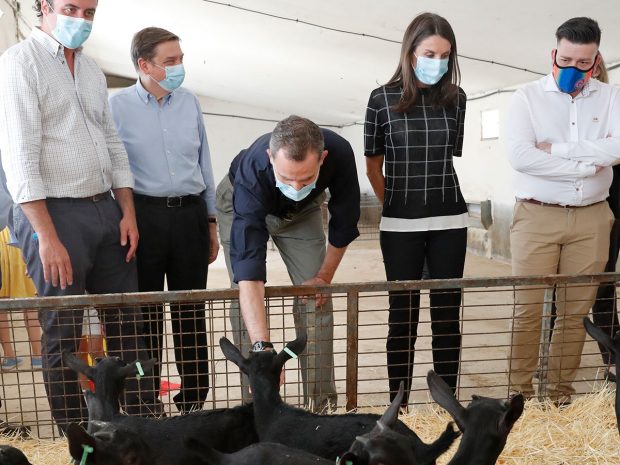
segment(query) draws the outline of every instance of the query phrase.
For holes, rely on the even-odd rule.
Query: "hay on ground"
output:
[[[620,436],[617,429],[614,408],[615,391],[605,385],[599,392],[578,398],[570,406],[560,409],[548,404],[541,404],[535,401],[527,401],[524,413],[511,432],[504,450],[497,463],[504,465],[573,465],[620,464]],[[9,444],[22,449],[33,465],[49,465],[66,464],[70,460],[66,440],[24,440],[2,437],[0,444]],[[451,417],[437,405],[433,404],[417,409],[409,414],[401,416],[401,420],[414,430],[425,442],[433,442],[443,431]],[[458,439],[448,453],[438,459],[438,465],[446,464],[458,446]]]

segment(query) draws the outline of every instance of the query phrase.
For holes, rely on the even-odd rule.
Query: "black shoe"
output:
[[[604,378],[607,382],[612,383],[616,383],[616,374],[613,373],[608,370],[610,369],[606,369],[604,374]]]
[[[0,435],[4,436],[13,437],[17,437],[23,439],[29,439],[30,437],[31,428],[29,426],[21,425],[17,425],[11,424],[0,420]]]

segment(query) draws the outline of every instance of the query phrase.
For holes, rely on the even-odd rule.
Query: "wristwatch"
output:
[[[252,344],[251,352],[260,352],[266,350],[275,350],[273,345],[271,342],[265,341],[257,341]]]

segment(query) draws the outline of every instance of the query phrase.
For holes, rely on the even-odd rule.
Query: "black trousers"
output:
[[[138,287],[135,261],[126,264],[125,259],[128,247],[120,245],[119,223],[122,217],[120,208],[112,196],[108,195],[96,202],[84,199],[47,199],[47,208],[60,238],[70,257],[73,271],[73,284],[64,289],[45,282],[39,254],[39,244],[32,227],[19,206],[14,209],[14,221],[15,231],[29,272],[40,296],[58,296],[134,292]],[[52,415],[61,432],[65,432],[69,423],[87,420],[87,410],[76,373],[62,365],[62,351],[77,352],[82,332],[82,323],[84,308],[40,308],[38,315],[42,330],[42,349],[43,377]],[[98,311],[100,319],[105,328],[108,354],[130,362],[147,358],[142,337],[139,309],[134,307],[102,307]],[[138,380],[134,377],[127,378],[124,405],[127,412],[133,414],[146,414],[159,411],[152,376],[147,376]]]
[[[209,232],[206,205],[202,199],[179,207],[168,207],[164,204],[151,202],[135,195],[135,206],[140,238],[137,256],[139,291],[163,291],[166,278],[168,290],[206,289],[209,248]],[[177,408],[183,413],[202,408],[209,389],[208,354],[204,304],[170,305],[176,366],[181,379],[181,391],[173,397]],[[143,307],[142,311],[145,318],[145,340],[150,356],[162,361],[164,309],[161,305]],[[157,364],[153,374],[160,385],[160,372]]]
[[[428,266],[429,278],[435,279],[461,278],[463,275],[467,240],[467,228],[434,231],[412,232],[391,232],[381,231],[380,239],[387,279],[391,281],[421,279],[425,260]],[[420,298],[419,291],[404,292],[396,291],[389,294],[389,308],[388,337],[386,343],[390,397],[390,401],[394,398],[398,390],[400,382],[404,380],[406,392],[405,401],[406,404],[411,386],[414,361],[414,347],[416,342],[419,317]],[[430,290],[430,307],[432,338],[432,350],[434,369],[447,383],[452,389],[456,389],[460,357],[461,339],[459,318],[462,293],[460,289]]]

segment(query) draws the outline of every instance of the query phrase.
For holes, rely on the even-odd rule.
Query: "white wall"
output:
[[[6,49],[17,42],[17,27],[12,8],[6,0],[0,0],[0,54]]]

